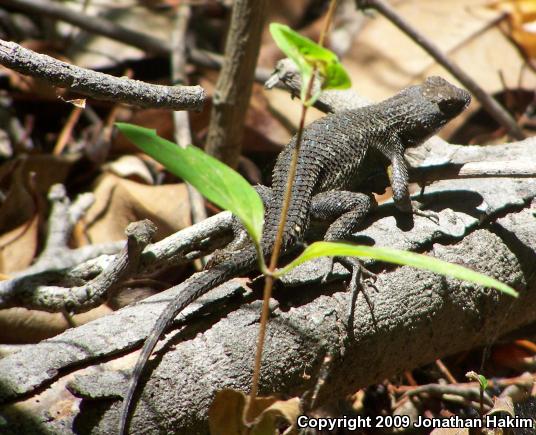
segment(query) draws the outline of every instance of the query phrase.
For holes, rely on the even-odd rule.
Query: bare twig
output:
[[[209,154],[233,167],[237,167],[241,151],[244,121],[252,89],[254,73],[260,45],[266,0],[234,0],[230,26],[226,43],[224,62],[218,80],[213,98],[213,104],[205,149]]]
[[[71,111],[71,112],[60,133],[57,140],[53,150],[52,154],[57,156],[61,155],[67,144],[72,135],[73,130],[78,121],[83,110],[82,107],[74,106]]]
[[[34,13],[67,22],[89,32],[110,38],[131,46],[136,47],[144,51],[158,55],[169,56],[172,52],[171,44],[167,41],[152,37],[146,34],[121,26],[102,17],[96,17],[80,12],[76,12],[47,0],[2,0],[2,4],[27,12]],[[222,56],[204,50],[190,49],[188,58],[196,65],[214,69],[221,69],[223,61]],[[264,83],[270,75],[270,71],[265,68],[256,68],[255,73],[255,80],[260,83]]]
[[[158,39],[145,34],[122,27],[100,17],[92,17],[78,11],[72,10],[60,4],[45,0],[2,0],[2,6],[6,6],[15,8],[24,12],[37,14],[64,21],[91,32],[97,34],[121,41],[145,51],[150,52],[155,54],[166,55],[170,54],[170,45]]]
[[[469,178],[508,177],[523,178],[528,177],[532,178],[536,177],[536,159],[529,158],[525,160],[517,160],[513,161],[509,160],[495,161],[476,161],[458,165],[451,163],[445,166],[437,167],[432,166],[426,167],[412,168],[410,171],[410,176],[412,180],[420,182],[429,182],[448,179]]]
[[[90,193],[80,194],[72,205],[67,195],[65,187],[61,184],[54,184],[49,191],[48,198],[51,203],[51,211],[48,222],[47,237],[44,249],[36,263],[37,264],[46,258],[56,256],[59,250],[63,250],[68,249],[68,243],[75,225],[94,202],[94,195]]]
[[[462,69],[445,55],[442,51],[427,38],[421,34],[408,22],[397,13],[396,10],[383,0],[356,0],[356,4],[358,8],[371,8],[375,9],[389,20],[397,27],[420,46],[457,79],[479,100],[482,105],[495,120],[504,127],[511,136],[519,140],[524,139],[526,136],[509,113],[474,80]]]
[[[186,66],[186,42],[188,25],[191,13],[190,6],[186,3],[181,3],[176,12],[174,26],[172,34],[172,44],[174,48],[171,55],[172,73],[172,84],[183,84],[187,83]],[[173,117],[175,132],[175,141],[181,147],[185,148],[192,143],[192,139],[188,113],[184,111],[173,111]],[[192,219],[194,224],[206,219],[207,215],[202,195],[191,185],[187,183],[187,189]],[[203,263],[201,260],[196,260],[196,265],[198,270],[202,269]]]
[[[17,306],[23,306],[27,308],[53,312],[64,311],[71,313],[77,313],[86,311],[99,305],[104,301],[112,288],[118,283],[137,271],[142,251],[150,241],[157,228],[150,221],[146,220],[130,224],[126,230],[128,239],[125,248],[104,271],[95,278],[84,285],[68,288],[64,287],[42,286],[31,288],[24,292],[10,292],[2,294],[0,301],[0,307],[5,308]]]
[[[457,381],[452,374],[445,364],[443,363],[441,359],[436,359],[435,363],[436,365],[445,377],[449,383],[450,382],[451,384],[455,384],[459,383]]]
[[[327,381],[334,361],[334,357],[331,353],[327,353],[324,358],[321,366],[318,371],[317,380],[313,389],[306,392],[302,398],[302,406],[303,414],[307,414],[311,410],[316,409],[316,404],[320,391]],[[310,393],[310,397],[306,395]]]
[[[425,394],[434,397],[442,398],[449,395],[458,396],[471,401],[480,401],[481,391],[478,383],[471,383],[469,384],[443,385],[439,384],[431,384],[419,386],[407,391],[406,395],[411,396]],[[483,400],[486,405],[492,406],[493,402],[487,393],[484,392],[483,396]]]
[[[150,84],[140,81],[116,77],[75,66],[58,60],[46,55],[36,53],[22,47],[16,43],[0,40],[0,64],[24,74],[40,78],[56,86],[68,88],[72,91],[98,99],[130,104],[141,107],[159,107],[177,110],[199,110],[204,104],[206,97],[204,90],[199,86],[167,86]]]
[[[88,246],[76,249],[60,248],[70,235],[68,222],[75,219],[80,207],[77,201],[69,207],[65,200],[57,195],[49,221],[50,233],[45,250],[36,263],[29,268],[14,275],[12,279],[0,282],[0,307],[5,308],[9,306],[25,306],[22,301],[28,296],[20,296],[38,291],[42,294],[62,295],[71,291],[68,287],[49,286],[51,279],[62,281],[71,279],[86,280],[101,274],[111,263],[118,264],[118,255],[108,255],[117,253],[124,245],[124,241],[102,245]],[[231,213],[225,212],[178,232],[154,244],[148,245],[141,255],[138,269],[146,273],[153,273],[180,264],[186,263],[207,254],[229,242],[231,237]],[[32,303],[33,308],[50,311],[54,308],[61,308],[61,304],[40,306],[37,302]],[[92,308],[88,304],[78,307],[78,311]],[[103,282],[100,282],[100,291],[105,292],[109,290],[102,287]],[[78,290],[90,286],[90,282],[83,286],[79,286]],[[67,229],[63,230],[62,223]]]

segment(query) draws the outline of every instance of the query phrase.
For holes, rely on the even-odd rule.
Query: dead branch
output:
[[[145,246],[136,262],[128,261],[128,250],[122,254],[112,255],[124,246],[124,242],[84,247],[72,250],[67,248],[49,251],[46,257],[40,257],[36,263],[27,269],[18,273],[11,279],[0,282],[0,308],[19,306],[47,311],[64,311],[66,302],[70,312],[82,312],[92,308],[97,301],[101,301],[120,280],[137,272],[150,273],[189,262],[222,247],[229,242],[231,235],[231,213],[224,212],[174,234],[156,243]],[[58,282],[87,281],[85,285],[75,287],[50,285],[51,277]],[[55,221],[59,213],[50,217]],[[128,262],[128,273],[124,270],[127,266]]]
[[[536,223],[531,202],[536,196],[536,179],[472,179],[445,181],[433,184],[425,196],[438,206],[440,225],[416,216],[410,229],[401,217],[388,216],[375,222],[358,234],[378,244],[419,250],[433,245],[433,255],[441,259],[469,266],[515,287],[521,294],[518,300],[481,288],[406,267],[391,269],[382,273],[377,283],[378,291],[369,295],[373,301],[373,316],[364,300],[359,297],[355,310],[355,321],[348,336],[348,306],[351,296],[340,281],[348,275],[342,269],[336,270],[329,286],[318,284],[328,264],[305,264],[286,282],[302,288],[281,290],[273,301],[273,315],[261,382],[261,391],[299,395],[315,386],[324,355],[330,352],[335,360],[318,395],[318,405],[407,369],[431,362],[440,357],[491,343],[503,334],[536,321],[533,307],[536,302],[536,275],[532,272],[536,254]],[[124,359],[110,358],[139,346],[167,302],[183,289],[180,285],[144,301],[35,345],[27,347],[0,360],[0,398],[4,403],[25,402],[35,412],[33,420],[40,421],[41,430],[60,424],[71,428],[76,420],[76,431],[98,429],[110,433],[116,425],[121,396],[127,379],[121,368],[132,367],[136,354]],[[175,432],[184,433],[206,433],[206,410],[215,392],[224,388],[237,388],[248,391],[260,304],[260,293],[246,293],[240,298],[240,286],[231,281],[216,290],[182,315],[145,374],[146,380],[131,424],[141,433]],[[50,407],[59,393],[67,405],[61,416],[41,419],[40,414],[51,416]],[[12,422],[18,430],[24,423]],[[91,366],[101,361],[97,369]]]
[[[121,26],[101,17],[92,17],[78,11],[72,10],[60,4],[52,2],[48,0],[2,0],[2,6],[11,7],[24,12],[36,14],[67,22],[93,33],[97,34],[121,41],[145,51],[162,55],[169,55],[171,47],[169,43],[139,32]]]
[[[472,78],[466,72],[450,59],[434,44],[397,13],[395,9],[384,0],[356,0],[356,6],[359,8],[373,8],[383,15],[431,56],[457,79],[479,100],[482,105],[495,120],[504,127],[511,136],[518,140],[524,139],[526,136],[511,115]]]
[[[2,0],[2,5],[12,7],[22,11],[36,14],[67,22],[91,33],[107,37],[150,53],[167,56],[172,55],[172,47],[169,41],[161,40],[131,29],[124,27],[102,17],[97,17],[85,14],[79,11],[74,11],[46,0]],[[208,51],[189,47],[188,54],[189,60],[196,65],[213,69],[221,69],[223,62],[222,56]],[[260,83],[264,83],[270,75],[270,70],[258,66],[255,71],[255,80]]]
[[[56,86],[67,88],[75,92],[98,99],[124,103],[142,107],[158,107],[176,110],[200,110],[206,99],[205,91],[199,86],[168,86],[151,84],[131,79],[121,78],[79,67],[63,62],[46,55],[36,53],[22,47],[16,43],[0,40],[0,64],[26,75],[40,78]]]
[[[19,306],[53,312],[60,312],[77,313],[91,309],[101,304],[106,298],[108,293],[119,282],[130,276],[138,270],[141,253],[152,237],[157,228],[149,221],[142,221],[128,225],[126,232],[128,240],[124,249],[99,275],[84,285],[69,288],[61,287],[28,285],[28,279],[25,280],[26,284],[25,291],[12,291],[2,292],[0,303],[0,308],[9,308]]]
[[[174,20],[174,26],[172,34],[172,44],[174,48],[171,54],[172,84],[187,84],[186,64],[187,58],[186,43],[188,26],[191,13],[190,5],[185,3],[181,3],[176,10]],[[175,142],[180,146],[184,148],[193,143],[192,139],[188,113],[183,111],[173,111],[174,132]],[[187,183],[187,189],[192,219],[194,224],[206,219],[207,215],[203,197],[194,187]],[[202,266],[200,259],[199,264],[196,266]]]
[[[251,94],[254,73],[260,46],[260,41],[262,33],[266,0],[234,0],[230,25],[226,43],[224,60],[213,98],[213,103],[205,148],[208,153],[232,167],[237,167],[241,151],[245,117]]]

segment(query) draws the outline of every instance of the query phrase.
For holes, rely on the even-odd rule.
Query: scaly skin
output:
[[[310,124],[304,131],[292,196],[283,237],[283,251],[288,251],[300,241],[308,226],[311,216],[334,219],[326,234],[326,240],[339,240],[351,233],[375,203],[369,192],[355,193],[346,191],[362,175],[360,169],[366,163],[369,151],[374,149],[384,155],[392,165],[392,184],[394,202],[399,209],[406,212],[412,211],[408,190],[408,174],[403,151],[408,147],[418,145],[435,133],[449,121],[463,111],[470,101],[470,95],[439,77],[430,77],[423,84],[406,88],[394,96],[380,103],[355,110],[328,115]],[[140,376],[159,338],[177,315],[192,302],[220,284],[232,278],[255,270],[258,264],[254,248],[246,244],[242,249],[213,262],[209,269],[194,275],[187,280],[187,289],[163,311],[144,344],[136,365],[122,406],[119,431],[121,435],[125,433],[130,405]],[[276,235],[291,158],[295,145],[293,138],[280,154],[274,167],[271,194],[267,202],[263,232],[262,245],[264,254],[269,255]]]

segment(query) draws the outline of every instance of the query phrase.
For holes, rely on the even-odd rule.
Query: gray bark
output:
[[[503,179],[444,180],[428,188],[424,198],[440,215],[440,226],[418,216],[412,221],[400,215],[392,216],[388,206],[380,208],[376,221],[359,234],[359,239],[373,239],[377,244],[428,252],[436,257],[471,267],[499,279],[521,291],[517,300],[493,291],[406,267],[387,267],[377,282],[378,292],[368,291],[374,305],[372,314],[362,296],[358,298],[351,328],[347,328],[350,297],[342,280],[347,274],[337,268],[329,285],[319,285],[318,280],[325,270],[323,261],[303,266],[276,291],[263,364],[260,392],[299,395],[314,386],[318,370],[325,354],[330,351],[336,359],[327,382],[320,392],[320,403],[336,398],[400,372],[451,354],[495,342],[500,336],[536,321],[536,313],[532,308],[536,302],[535,272],[536,224],[532,202],[536,194],[536,179]],[[136,357],[127,353],[139,346],[173,292],[166,291],[105,317],[34,345],[28,346],[0,360],[0,399],[8,433],[27,433],[31,429],[38,433],[115,433],[121,395]],[[207,433],[207,410],[216,391],[224,388],[249,389],[260,309],[260,294],[232,281],[214,291],[178,319],[146,371],[131,425],[131,433]],[[54,415],[58,400],[62,400],[61,413]],[[23,405],[32,418],[20,413]]]

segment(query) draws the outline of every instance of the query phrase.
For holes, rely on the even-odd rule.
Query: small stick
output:
[[[403,32],[420,46],[441,65],[457,79],[479,100],[482,105],[494,119],[504,127],[511,136],[518,140],[523,140],[526,136],[511,115],[473,79],[469,75],[450,59],[434,44],[430,40],[420,33],[407,21],[398,14],[393,7],[383,0],[356,0],[356,4],[358,8],[371,8],[375,9],[384,16]]]
[[[176,11],[174,19],[174,26],[172,34],[172,43],[173,49],[171,55],[172,84],[185,84],[188,80],[186,72],[186,41],[188,25],[191,13],[191,7],[186,3],[181,3]],[[180,147],[185,148],[192,143],[192,138],[188,113],[185,111],[174,111],[173,116],[174,128],[175,132],[174,137],[176,142]],[[193,224],[203,221],[207,216],[203,197],[195,188],[188,183],[186,183],[189,200],[191,217]],[[197,270],[202,270],[205,263],[204,258],[194,260],[194,264]]]
[[[13,42],[4,41],[0,39],[0,64],[21,73],[42,79],[56,86],[67,88],[75,92],[98,99],[124,103],[142,107],[158,107],[176,110],[200,110],[206,99],[205,91],[199,86],[167,86],[151,84],[136,80],[121,78],[79,67],[27,49]]]

